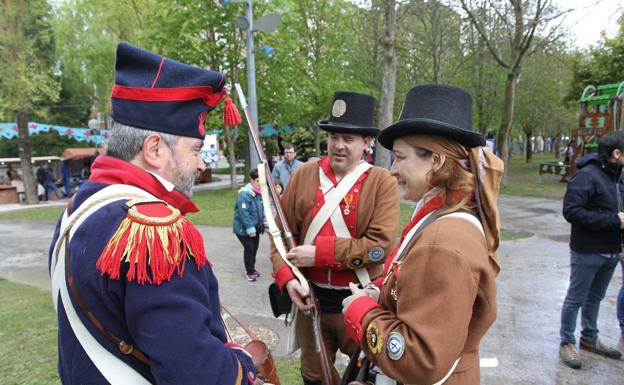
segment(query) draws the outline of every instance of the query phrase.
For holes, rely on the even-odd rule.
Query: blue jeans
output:
[[[624,261],[622,261],[621,266],[622,264],[623,279],[621,287],[620,287],[617,299],[617,303],[616,307],[617,311],[617,316],[619,323],[620,329],[623,335],[624,335]]]
[[[604,297],[608,286],[619,260],[619,254],[615,254],[610,259],[599,254],[584,254],[571,251],[571,271],[569,287],[562,308],[560,333],[561,343],[569,343],[576,344],[574,333],[576,325],[579,307],[581,309],[581,323],[582,327],[581,338],[584,342],[592,343],[596,341],[598,334],[597,321],[600,303]]]

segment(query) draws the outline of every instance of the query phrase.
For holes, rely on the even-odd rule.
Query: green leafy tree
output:
[[[575,101],[579,100],[583,90],[588,85],[595,85],[615,83],[624,81],[624,12],[619,19],[620,28],[616,36],[612,38],[603,36],[600,42],[589,50],[589,55],[577,54],[574,70],[574,74],[567,97],[568,100]]]
[[[525,160],[529,162],[532,156],[531,145],[531,138],[541,135],[545,138],[549,136],[555,140],[555,154],[558,154],[559,141],[562,134],[574,125],[576,106],[565,103],[565,90],[572,77],[572,55],[565,51],[564,47],[552,45],[549,49],[528,57],[525,63],[525,71],[518,84],[517,103],[515,124],[516,132],[521,131],[525,136]]]
[[[50,24],[50,8],[47,2],[43,0],[24,1],[3,0],[0,4],[0,72],[0,120],[12,121],[14,117],[19,129],[19,152],[21,167],[23,173],[26,201],[29,205],[38,202],[31,164],[31,146],[29,138],[28,125],[29,117],[44,117],[47,111],[44,106],[57,100],[59,87],[53,73],[54,49],[54,40]],[[38,104],[40,108],[35,109]]]
[[[280,126],[290,122],[296,127],[311,131],[314,136],[314,154],[320,155],[321,136],[317,121],[327,117],[333,93],[338,90],[372,93],[369,87],[356,79],[357,68],[351,65],[351,59],[357,54],[362,55],[354,43],[353,22],[361,19],[365,11],[350,2],[338,0],[311,1],[280,0],[271,3],[271,10],[278,10],[283,13],[281,26],[276,34],[267,34],[261,38],[265,43],[276,48],[278,53],[272,60],[258,60],[257,69],[259,116],[260,121],[269,121]],[[305,151],[300,145],[299,151]]]
[[[470,21],[480,34],[493,57],[506,73],[504,100],[501,116],[501,121],[497,137],[497,142],[500,153],[505,165],[509,165],[509,141],[513,124],[516,91],[516,87],[521,73],[522,63],[528,54],[534,52],[548,44],[550,37],[555,37],[557,28],[556,19],[563,14],[556,7],[551,0],[527,0],[491,1],[483,0],[460,0],[462,8],[467,14]],[[492,17],[499,20],[501,25],[505,25],[509,38],[505,44],[497,45],[498,40],[492,39],[487,23]],[[505,183],[508,175],[508,167],[506,167],[502,182]],[[534,37],[541,35],[540,44],[534,44]],[[484,21],[480,10],[484,10],[489,17]]]
[[[115,50],[118,43],[122,41],[136,44],[140,42],[145,12],[157,3],[153,0],[66,0],[58,5],[56,11],[55,34],[59,43],[57,52],[63,77],[68,76],[67,82],[73,84],[74,98],[83,99],[87,92],[93,96],[82,103],[69,102],[68,104],[83,104],[82,117],[92,108],[87,102],[94,100],[105,121],[110,107],[110,92],[114,79]]]

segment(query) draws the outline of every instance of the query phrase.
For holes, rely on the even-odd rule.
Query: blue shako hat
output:
[[[204,139],[206,131],[205,124],[206,115],[217,106],[226,92],[224,88],[224,74],[196,67],[169,59],[162,56],[126,43],[120,43],[117,48],[115,74],[115,82],[111,93],[112,107],[111,116],[116,122],[135,127],[180,136]]]
[[[399,121],[382,130],[377,140],[387,149],[392,149],[394,140],[403,136],[418,134],[424,134],[441,136],[452,139],[469,148],[486,145],[485,137],[472,129],[472,99],[469,93],[462,89],[446,85],[434,84],[416,85],[407,93]]]

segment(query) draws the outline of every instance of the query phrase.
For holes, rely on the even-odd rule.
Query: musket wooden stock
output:
[[[312,317],[313,329],[316,338],[318,342],[319,364],[321,371],[321,381],[322,385],[338,385],[339,379],[332,364],[329,360],[326,348],[321,335],[320,307],[314,294],[311,284],[309,288],[310,297],[314,305],[314,313]],[[284,240],[287,248],[289,250],[297,246],[289,225],[281,205],[280,200],[276,191],[271,172],[267,172],[266,175],[269,191],[276,208],[277,216],[282,227]],[[241,88],[239,84],[234,84],[247,121],[252,139],[259,156],[260,162],[268,164],[267,158],[260,140],[255,122],[251,119],[250,112]]]

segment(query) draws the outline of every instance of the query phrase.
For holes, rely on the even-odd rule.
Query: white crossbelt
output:
[[[363,173],[370,169],[373,166],[366,162],[361,162],[355,169],[341,179],[341,180],[335,188],[333,183],[319,166],[319,179],[322,192],[324,196],[325,202],[311,222],[306,235],[304,243],[309,245],[313,243],[316,237],[329,218],[337,236],[341,238],[352,238],[339,207],[340,203],[355,184]],[[366,268],[362,268],[354,270],[362,286],[367,285],[370,281],[370,277]]]
[[[401,256],[407,246],[413,237],[418,231],[422,225],[435,212],[431,212],[423,217],[406,235],[401,244],[393,260],[397,260],[399,256]],[[465,212],[454,212],[435,219],[438,220],[445,218],[461,218],[469,222],[479,229],[482,235],[485,236],[483,228],[481,223],[475,216]],[[449,378],[456,368],[461,358],[460,356],[453,364],[450,369],[443,378],[432,385],[441,385]],[[391,379],[384,374],[380,374],[383,378],[382,381],[389,379],[390,382],[382,382],[382,384],[387,384],[389,385],[396,384],[395,380]]]
[[[72,303],[68,290],[65,271],[65,249],[64,244],[69,241],[75,232],[90,215],[106,205],[121,199],[144,198],[157,199],[152,195],[134,186],[124,185],[111,185],[99,191],[86,200],[81,206],[68,217],[66,210],[62,217],[59,235],[53,251],[51,265],[53,305],[57,311],[57,300],[59,293],[70,325],[77,339],[92,362],[111,385],[121,385],[130,384],[147,385],[151,384],[144,377],[101,345],[84,325]]]

